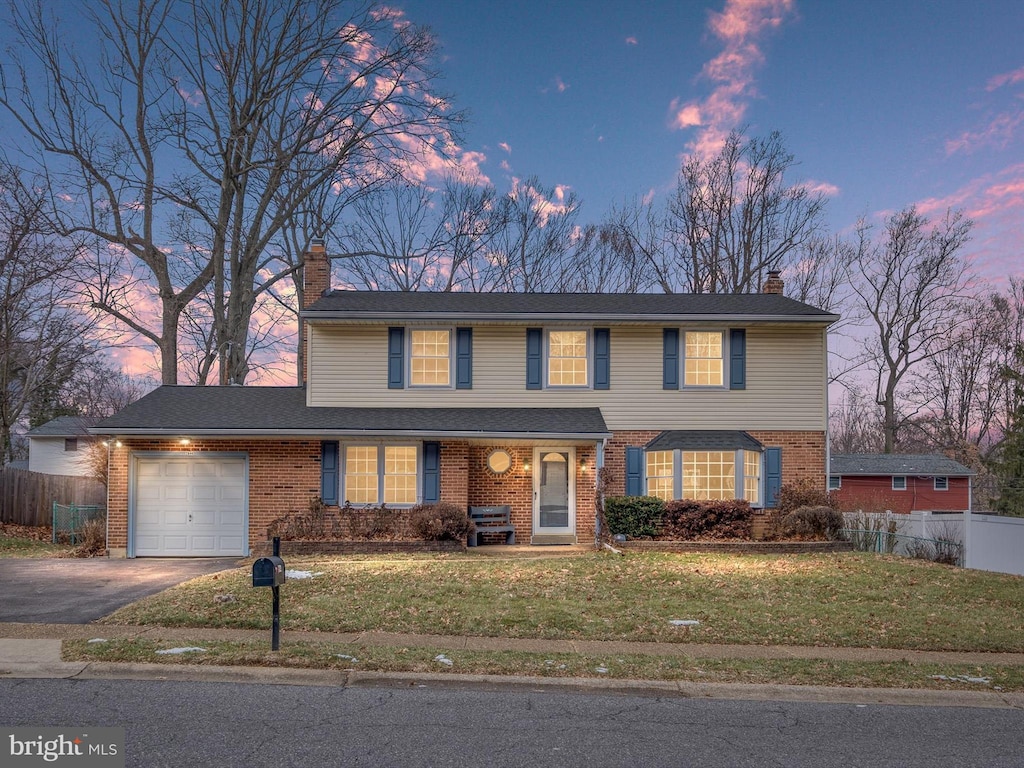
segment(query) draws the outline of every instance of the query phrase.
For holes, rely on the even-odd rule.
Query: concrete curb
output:
[[[1006,709],[1024,709],[1024,694],[983,691],[936,691],[916,689],[880,689],[815,686],[620,680],[597,678],[548,678],[465,674],[399,673],[282,668],[92,662],[0,662],[0,679],[35,678],[90,680],[132,680],[349,687],[451,687],[467,689],[546,692],[759,701],[777,701],[849,704],[860,706],[885,705]]]

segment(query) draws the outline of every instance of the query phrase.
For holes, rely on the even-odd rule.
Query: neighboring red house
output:
[[[908,513],[914,511],[962,511],[971,509],[971,470],[957,462],[941,455],[881,454],[833,454],[830,461],[829,490],[841,506],[846,507],[861,503],[884,507],[898,513]]]

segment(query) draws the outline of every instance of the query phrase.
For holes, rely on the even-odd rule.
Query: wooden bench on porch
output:
[[[502,506],[469,506],[469,516],[476,527],[476,531],[467,537],[467,547],[477,547],[479,537],[484,534],[493,533],[505,533],[505,544],[515,544],[515,530],[510,520],[511,508],[507,505]]]

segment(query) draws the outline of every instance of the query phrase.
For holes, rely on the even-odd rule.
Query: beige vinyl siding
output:
[[[525,390],[525,329],[517,326],[475,326],[473,332],[473,390],[389,390],[387,386],[387,326],[312,326],[310,337],[310,373],[307,399],[311,406],[390,407],[601,407],[610,430],[676,429],[823,430],[826,425],[825,330],[795,325],[783,327],[747,328],[747,389],[707,388],[667,391],[662,389],[662,326],[623,326],[611,328],[611,387],[608,391],[543,389]]]

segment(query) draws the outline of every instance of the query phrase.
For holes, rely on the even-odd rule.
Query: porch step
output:
[[[531,545],[540,546],[573,545],[576,544],[576,538],[574,534],[542,534],[540,535],[533,535],[531,539]]]

